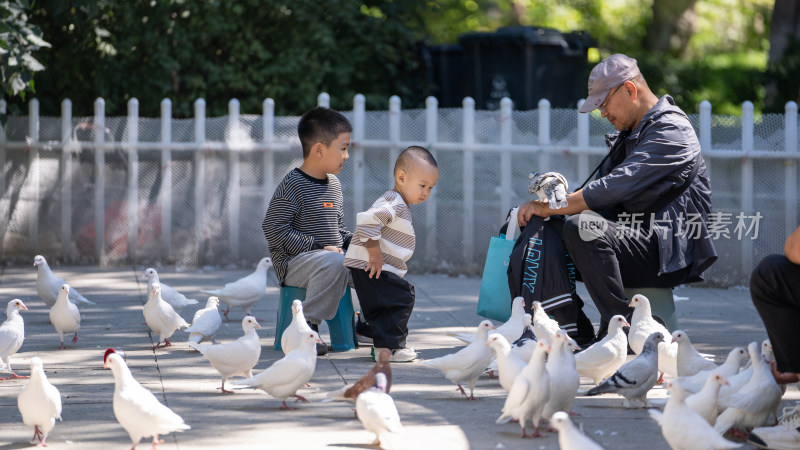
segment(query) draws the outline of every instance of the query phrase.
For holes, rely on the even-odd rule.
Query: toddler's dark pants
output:
[[[383,271],[378,278],[368,278],[369,273],[361,269],[355,269],[351,268],[352,280],[365,318],[373,330],[373,346],[380,348],[396,349],[405,347],[408,333],[408,324],[415,301],[415,293],[414,286],[402,278],[391,272]]]

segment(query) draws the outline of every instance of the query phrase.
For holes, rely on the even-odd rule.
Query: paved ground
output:
[[[174,347],[156,350],[140,311],[146,299],[142,268],[54,267],[56,272],[98,305],[83,309],[83,322],[77,345],[58,351],[58,337],[48,319],[47,308],[36,294],[34,267],[5,267],[0,274],[0,302],[3,306],[12,298],[21,298],[31,310],[24,312],[26,340],[11,362],[18,373],[28,374],[30,357],[42,357],[49,380],[59,388],[63,398],[63,422],[58,422],[47,441],[51,448],[107,449],[129,447],[129,438],[112,414],[113,376],[102,368],[103,351],[109,346],[124,350],[134,376],[191,425],[192,430],[167,436],[161,448],[267,448],[286,449],[369,448],[374,437],[360,426],[349,404],[319,403],[325,392],[358,379],[372,364],[368,347],[320,358],[310,387],[299,391],[313,402],[292,411],[280,411],[280,401],[256,391],[240,391],[233,395],[221,395],[217,389],[220,379],[209,363],[183,343],[186,334],[177,332]],[[395,448],[498,449],[524,448],[557,449],[557,435],[551,432],[541,439],[521,440],[517,424],[495,425],[506,396],[495,379],[481,378],[475,391],[480,401],[465,401],[439,372],[417,362],[393,365],[392,392],[406,430],[390,441]],[[417,301],[410,327],[409,344],[419,350],[424,360],[454,351],[460,344],[445,331],[466,331],[481,321],[475,313],[479,279],[429,275],[408,277],[416,285]],[[689,299],[676,303],[681,324],[701,351],[715,354],[720,361],[731,348],[766,338],[763,327],[750,301],[746,289],[680,288],[676,293]],[[595,397],[578,397],[574,409],[582,415],[573,419],[594,439],[607,449],[668,449],[666,442],[646,411],[621,409],[621,397],[611,394]],[[0,449],[27,448],[33,430],[23,425],[15,402],[25,380],[0,381]],[[222,270],[175,273],[166,267],[160,271],[162,282],[204,301],[200,288],[214,288],[246,274],[249,270]],[[283,356],[272,349],[278,290],[271,281],[266,296],[253,310],[264,326],[260,333],[263,349],[257,371]],[[216,337],[226,342],[241,336],[241,311],[235,311]],[[784,397],[783,406],[800,399],[800,392],[792,385]],[[657,402],[666,393],[659,386],[648,395]],[[189,321],[196,308],[188,307],[181,315]],[[586,311],[596,323],[597,311]],[[140,449],[150,445],[143,441]]]

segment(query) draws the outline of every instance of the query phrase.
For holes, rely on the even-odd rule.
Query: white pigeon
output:
[[[665,406],[663,414],[654,408],[648,411],[651,417],[661,425],[662,434],[671,448],[682,450],[711,450],[737,448],[742,445],[727,440],[714,430],[703,417],[686,405],[685,400],[687,393],[676,380],[669,384],[671,395]]]
[[[385,392],[387,383],[386,377],[383,373],[379,372],[375,374],[375,386],[359,394],[356,400],[356,415],[366,430],[376,434],[376,438],[372,445],[376,445],[382,448],[381,443],[381,438],[387,433],[397,433],[402,431],[402,426],[396,406],[391,396]]]
[[[723,386],[720,391],[719,397],[719,401],[722,411],[729,406],[728,400],[731,396],[740,391],[742,387],[746,385],[750,380],[754,372],[754,367],[753,356],[749,351],[749,346],[748,349],[748,354],[749,360],[744,369],[733,375],[728,377],[729,386]],[[768,339],[762,342],[760,355],[765,358],[772,353],[770,352]]]
[[[192,324],[183,331],[189,333],[188,342],[200,343],[205,340],[211,341],[219,329],[222,323],[222,318],[219,312],[219,299],[215,296],[210,296],[207,301],[205,308],[196,311],[193,317]]]
[[[574,425],[566,412],[560,411],[553,414],[550,420],[550,425],[558,431],[558,442],[561,450],[603,450],[603,448],[585,435],[577,428]]]
[[[298,389],[306,384],[314,374],[317,358],[316,348],[315,344],[321,342],[317,332],[311,331],[304,336],[299,347],[253,377],[242,380],[233,381],[232,384],[262,389],[270,395],[282,401],[281,410],[296,409],[286,405],[286,399],[293,396],[299,401],[308,402],[308,400],[296,393]]]
[[[513,299],[511,306],[511,313],[509,318],[506,322],[492,330],[490,334],[497,333],[503,335],[507,342],[512,343],[521,337],[526,327],[524,304],[524,297],[517,297]],[[466,343],[471,343],[475,337],[475,333],[449,333],[447,334],[458,339]]]
[[[77,332],[80,328],[81,318],[77,305],[69,301],[68,296],[71,288],[67,283],[61,286],[55,305],[50,308],[49,317],[59,336],[60,341],[60,345],[59,349],[65,349],[64,338],[65,333],[74,333],[72,340],[73,345],[78,341]]]
[[[145,277],[148,281],[148,289],[151,289],[153,283],[161,283],[161,293],[163,300],[170,304],[176,312],[181,312],[186,306],[198,304],[198,301],[194,299],[190,299],[173,288],[165,284],[160,282],[158,272],[153,268],[147,268],[145,272]]]
[[[32,439],[32,443],[38,439],[38,445],[46,446],[45,441],[49,433],[54,427],[56,419],[61,420],[62,402],[58,389],[49,382],[43,368],[43,361],[38,357],[32,357],[30,363],[31,368],[30,379],[18,396],[18,407],[25,425],[34,427],[35,431]]]
[[[532,327],[532,318],[531,314],[525,313],[523,319],[523,323],[525,327],[521,336],[513,342],[509,342],[511,354],[515,356],[525,364],[529,361],[537,342]],[[495,357],[490,363],[485,372],[495,379],[497,377],[498,369],[498,364]]]
[[[635,308],[630,322],[631,324],[628,336],[629,345],[633,351],[637,354],[641,353],[643,345],[647,338],[655,332],[660,332],[665,338],[658,346],[659,357],[658,359],[659,371],[668,376],[676,379],[678,375],[677,368],[677,357],[678,345],[666,340],[666,336],[670,336],[669,331],[652,317],[650,302],[646,297],[640,294],[635,294],[631,300],[629,307]],[[659,382],[663,380],[659,377]]]
[[[491,360],[493,354],[487,345],[488,332],[495,328],[489,320],[483,320],[478,326],[473,342],[456,352],[437,358],[425,361],[422,364],[442,371],[447,379],[456,384],[466,399],[474,400],[474,388],[477,380],[484,371]],[[461,383],[467,383],[471,393],[468,398]]]
[[[729,385],[727,379],[721,375],[717,374],[713,374],[707,378],[705,385],[698,393],[690,395],[686,398],[686,404],[705,419],[711,426],[715,425],[719,413],[718,402],[719,390],[724,385]]]
[[[575,355],[576,367],[580,375],[592,379],[595,385],[599,385],[601,381],[609,377],[615,372],[626,362],[628,341],[623,327],[630,326],[624,316],[616,315],[611,318],[608,327],[608,332],[602,340],[595,343],[581,352]]]
[[[753,366],[753,373],[747,384],[731,394],[726,400],[720,397],[720,407],[727,408],[720,414],[714,427],[721,435],[731,428],[753,428],[763,426],[772,411],[775,411],[780,402],[782,393],[772,374],[770,366],[759,352],[759,346],[755,341],[747,346]]]
[[[550,395],[543,411],[543,417],[548,418],[559,411],[571,411],[580,382],[580,376],[576,368],[575,356],[572,349],[578,347],[574,340],[564,331],[560,330],[557,334],[548,356],[546,364],[547,373],[550,379]]]
[[[507,340],[500,334],[493,333],[488,336],[487,345],[494,351],[497,370],[500,383],[505,392],[509,392],[517,376],[528,363],[515,355],[511,353],[511,347]]]
[[[549,317],[540,302],[534,301],[532,306],[533,310],[532,324],[533,330],[537,340],[547,340],[548,344],[552,343],[555,338],[556,334],[560,329],[559,325],[557,321]]]
[[[28,378],[25,376],[20,376],[13,372],[10,362],[10,357],[18,351],[24,340],[24,322],[20,314],[21,310],[29,310],[20,299],[13,299],[7,304],[6,314],[7,318],[0,326],[0,372],[12,373],[10,377],[0,378],[0,380],[15,378]]]
[[[48,307],[52,307],[56,300],[60,287],[66,283],[63,279],[54,274],[50,268],[45,258],[41,254],[34,257],[34,266],[37,267],[37,278],[36,283],[38,295],[45,303]],[[74,288],[70,290],[69,297],[70,301],[80,306],[89,305],[93,305],[96,303],[89,301]]]
[[[550,396],[550,380],[545,365],[545,359],[549,350],[548,344],[543,341],[539,341],[529,362],[516,379],[507,397],[503,407],[501,416],[495,422],[499,424],[508,422],[513,419],[518,420],[522,430],[522,437],[537,437],[541,436],[538,430],[539,423],[545,406]],[[527,435],[525,425],[529,418],[534,426],[534,432],[532,436]]]
[[[739,373],[739,369],[744,363],[748,357],[747,351],[741,347],[736,347],[730,351],[724,363],[712,370],[708,371],[701,371],[694,375],[687,377],[680,377],[678,380],[685,389],[690,392],[695,393],[700,391],[704,385],[708,377],[715,374],[718,374],[726,378],[730,383],[730,378]]]
[[[302,301],[296,298],[292,303],[292,309],[293,319],[283,332],[281,336],[281,349],[286,355],[298,347],[304,335],[311,331],[312,331],[305,318],[303,312]]]
[[[663,334],[655,331],[645,342],[642,352],[636,357],[619,368],[613,375],[596,387],[588,391],[587,395],[591,396],[603,393],[612,392],[622,395],[625,399],[623,406],[631,408],[639,404],[643,407],[648,407],[646,396],[648,392],[655,384],[658,377],[658,344],[664,340]]]
[[[232,282],[227,283],[222,288],[214,290],[201,290],[204,294],[217,296],[227,307],[223,314],[226,320],[231,307],[236,307],[244,310],[245,315],[250,315],[250,311],[253,305],[265,295],[267,284],[267,272],[272,266],[272,261],[268,256],[260,260],[254,272],[244,277]]]
[[[712,370],[718,366],[715,363],[704,358],[693,346],[686,332],[681,330],[677,330],[672,333],[672,342],[678,344],[677,357],[677,373],[679,377],[684,376],[691,376],[703,370]]]
[[[568,206],[567,197],[568,182],[564,176],[557,172],[547,172],[543,173],[533,173],[529,174],[530,185],[528,189],[530,194],[535,194],[539,200],[547,201],[551,209],[558,209]]]
[[[222,393],[234,393],[225,389],[223,383],[232,376],[241,376],[247,378],[253,378],[252,369],[258,362],[261,352],[261,345],[259,337],[255,329],[261,327],[253,316],[246,316],[242,321],[242,328],[245,334],[232,343],[218,344],[205,343],[201,344],[190,341],[188,345],[201,353],[222,376],[222,383],[220,388]]]
[[[141,439],[152,436],[153,448],[159,443],[158,436],[168,434],[176,431],[180,432],[192,428],[185,424],[181,417],[159,401],[151,392],[140,385],[134,378],[122,357],[112,349],[107,349],[104,358],[104,368],[111,369],[114,378],[115,386],[113,397],[113,409],[116,419],[129,435],[135,448]]]
[[[147,324],[158,336],[158,340],[153,349],[157,349],[163,340],[165,342],[164,347],[173,345],[167,340],[173,335],[176,330],[190,326],[185,320],[178,315],[172,307],[161,298],[160,291],[160,283],[153,283],[149,290],[148,299],[143,308],[143,314]]]

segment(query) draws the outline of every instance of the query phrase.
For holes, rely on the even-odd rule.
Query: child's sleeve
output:
[[[380,239],[382,228],[392,222],[395,217],[395,211],[388,203],[383,203],[378,205],[374,205],[366,211],[357,214],[357,230],[355,236],[361,243],[371,239],[375,240]]]
[[[296,230],[291,227],[291,221],[299,207],[290,199],[283,197],[273,197],[269,205],[262,227],[265,236],[270,246],[279,248],[289,255],[295,255],[312,250],[317,247],[322,248],[319,244],[315,244],[314,237]]]

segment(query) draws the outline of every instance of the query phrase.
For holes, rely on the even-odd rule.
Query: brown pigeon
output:
[[[369,371],[353,384],[345,386],[335,391],[327,393],[325,401],[346,401],[351,403],[355,403],[358,395],[374,386],[375,384],[375,375],[378,373],[383,373],[387,379],[386,388],[386,393],[390,392],[391,384],[391,369],[389,361],[391,357],[391,352],[387,349],[383,349],[378,356],[378,360],[375,364]]]

